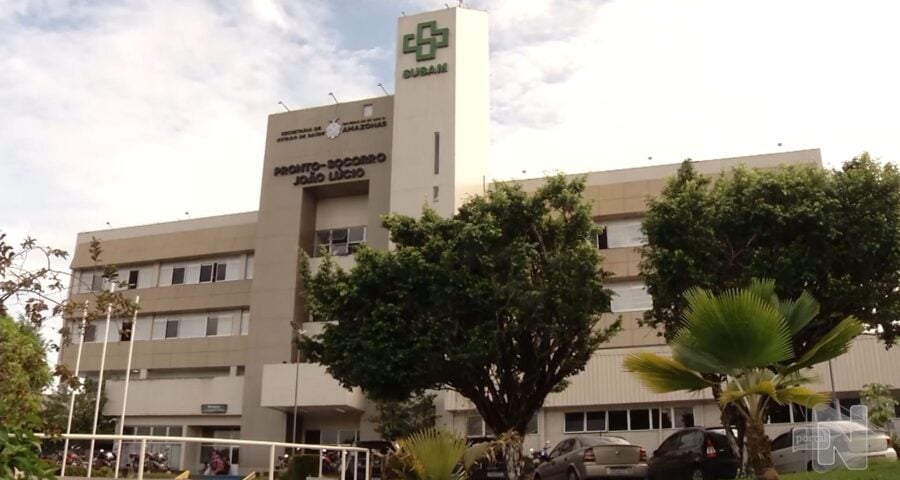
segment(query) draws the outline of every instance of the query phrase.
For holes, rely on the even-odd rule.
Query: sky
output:
[[[380,82],[392,93],[396,17],[445,7],[445,1],[405,0],[145,0],[0,0],[0,185],[5,207],[0,210],[0,229],[15,240],[30,234],[44,243],[72,251],[76,232],[230,213],[257,209],[267,115],[280,111],[279,100],[293,109],[329,104],[331,91],[342,101],[381,95]],[[834,167],[865,150],[884,161],[900,161],[900,65],[898,61],[900,4],[887,1],[820,1],[470,0],[465,5],[491,14],[491,153],[488,177],[499,180],[539,176],[557,171],[570,173],[810,148],[821,148],[825,165]]]

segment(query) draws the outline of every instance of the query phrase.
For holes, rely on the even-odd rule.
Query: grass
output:
[[[825,473],[811,472],[780,475],[781,480],[892,480],[900,479],[900,462],[896,461],[874,461],[869,463],[867,470],[857,470],[853,471],[842,469],[838,469]]]

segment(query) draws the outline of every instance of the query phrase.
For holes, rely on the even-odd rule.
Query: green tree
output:
[[[525,432],[527,423],[549,393],[564,387],[566,379],[582,371],[596,349],[619,329],[619,321],[601,324],[601,314],[609,312],[611,292],[602,285],[608,274],[601,268],[601,257],[589,238],[597,232],[584,194],[584,178],[569,181],[557,175],[531,195],[517,185],[501,184],[484,196],[471,198],[449,219],[426,209],[420,219],[399,215],[387,216],[384,223],[396,248],[388,252],[364,248],[356,253],[356,267],[345,273],[328,258],[314,275],[304,269],[305,297],[315,319],[333,321],[318,338],[303,341],[303,350],[314,360],[326,365],[329,373],[346,386],[359,386],[377,400],[405,400],[413,392],[431,389],[450,389],[469,399],[494,432]],[[507,458],[514,474],[521,471],[521,451],[510,446]]]
[[[819,305],[810,294],[803,291],[796,300],[781,302],[777,296],[774,281],[753,281],[749,288],[728,290],[718,296],[702,289],[691,289],[685,295],[686,307],[683,325],[669,342],[674,356],[670,358],[647,352],[632,354],[625,359],[625,369],[633,373],[651,390],[661,393],[683,390],[694,391],[717,387],[721,393],[718,398],[720,405],[732,405],[746,422],[748,456],[757,478],[778,479],[772,463],[770,445],[764,427],[767,405],[773,402],[779,404],[796,403],[809,407],[828,401],[828,397],[801,386],[813,380],[802,373],[805,369],[845,353],[855,337],[863,331],[863,325],[853,317],[847,317],[798,357],[794,351],[791,338],[813,322],[819,312]]]
[[[870,423],[880,429],[886,429],[893,418],[898,401],[894,397],[893,386],[884,384],[874,383],[872,384],[866,384],[860,394],[861,402],[867,407],[868,413],[868,419]]]
[[[382,401],[376,403],[377,415],[371,419],[375,426],[375,431],[385,439],[392,441],[402,437],[406,437],[416,432],[434,427],[436,422],[436,413],[434,403],[436,397],[435,393],[419,393],[404,401]]]
[[[661,331],[668,339],[676,335],[686,304],[682,293],[694,286],[718,291],[747,285],[751,278],[774,278],[780,296],[793,299],[806,290],[821,302],[821,315],[793,339],[795,352],[801,353],[849,315],[853,315],[891,346],[900,329],[896,320],[900,315],[900,266],[900,174],[892,164],[880,165],[865,154],[844,164],[838,172],[811,166],[784,166],[763,171],[738,167],[714,180],[695,171],[687,160],[659,196],[651,200],[642,225],[649,241],[642,251],[641,274],[653,299],[653,308],[645,313],[644,323]]]
[[[74,387],[68,384],[61,384],[50,394],[45,397],[42,416],[45,424],[44,431],[51,434],[65,433],[67,425],[71,391],[76,390],[72,421],[72,433],[90,433],[93,428],[93,418],[97,392],[97,383],[91,379],[85,379],[82,385]],[[98,433],[114,433],[114,417],[101,416],[98,420]],[[45,449],[56,450],[62,448],[62,441],[45,442]],[[104,384],[104,391],[100,401],[100,411],[103,411],[107,402]]]
[[[42,341],[36,329],[26,322],[17,322],[7,316],[0,315],[0,478],[15,478],[15,471],[40,478],[51,478],[39,457],[40,443],[32,433],[42,427],[41,412],[42,391],[49,385],[52,375],[47,365]]]

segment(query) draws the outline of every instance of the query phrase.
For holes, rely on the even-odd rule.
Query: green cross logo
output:
[[[403,34],[402,41],[403,53],[415,53],[418,62],[436,59],[436,52],[437,48],[447,47],[449,43],[449,28],[438,29],[436,21],[418,23],[415,34]],[[424,33],[428,30],[428,36]]]

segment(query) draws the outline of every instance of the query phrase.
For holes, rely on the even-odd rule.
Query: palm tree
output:
[[[477,460],[489,455],[494,446],[489,441],[468,446],[465,439],[452,432],[431,427],[414,433],[407,437],[397,440],[394,445],[394,450],[385,461],[386,469],[391,471],[391,477],[406,480],[466,480],[468,471]]]
[[[771,401],[781,405],[792,403],[808,406],[828,402],[828,397],[803,386],[815,380],[801,372],[814,365],[834,358],[846,352],[854,338],[864,330],[862,324],[853,317],[846,318],[800,355],[795,354],[791,339],[815,318],[819,310],[817,301],[805,291],[796,300],[783,302],[776,296],[774,282],[770,280],[754,280],[749,288],[728,290],[718,296],[699,288],[689,290],[685,295],[688,305],[681,328],[670,343],[672,358],[645,352],[629,355],[624,362],[626,371],[636,374],[647,387],[656,392],[697,391],[712,387],[720,388],[719,402],[721,407],[733,405],[746,423],[746,444],[751,465],[757,478],[778,479],[771,458],[771,450],[764,428],[765,413]],[[721,383],[709,378],[724,378]]]

